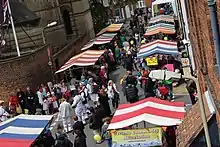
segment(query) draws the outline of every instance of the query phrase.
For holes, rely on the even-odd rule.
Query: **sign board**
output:
[[[184,67],[183,70],[183,72],[185,76],[192,76],[191,73],[191,71],[190,67]]]
[[[112,139],[113,147],[144,147],[157,146],[161,146],[162,144],[162,129],[158,127],[156,128],[136,129],[132,130],[119,130],[112,132]]]
[[[157,57],[149,57],[145,59],[146,62],[148,66],[151,66],[158,65],[158,61]]]
[[[189,58],[181,58],[182,66],[184,67],[185,66],[189,66],[190,65]]]

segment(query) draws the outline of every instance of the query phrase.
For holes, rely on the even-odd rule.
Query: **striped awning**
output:
[[[106,32],[116,32],[120,30],[123,25],[124,24],[112,24],[107,27],[101,30],[96,36],[98,36]]]
[[[144,121],[157,126],[167,126],[180,125],[182,122],[184,118],[185,111],[184,102],[170,102],[165,100],[161,100],[156,98],[147,98],[142,100],[135,103],[127,104],[121,104],[117,109],[114,115],[108,128],[109,130],[112,129],[119,129],[130,126],[137,123]]]
[[[170,34],[175,34],[176,30],[175,32],[175,26],[171,24],[162,23],[158,23],[160,24],[157,24],[147,27],[147,30],[145,34],[143,35],[147,36],[154,35],[159,33]]]
[[[142,45],[137,56],[139,58],[147,57],[155,54],[164,54],[173,55],[177,55],[179,54],[177,46],[177,42],[166,41],[162,40],[158,40]]]
[[[53,116],[51,115],[23,115],[23,114],[10,119],[5,121],[0,124],[0,146],[3,147],[17,147],[15,146],[22,147],[27,147],[31,146],[31,145],[42,132],[48,124],[50,120],[51,120]]]
[[[85,45],[81,50],[85,50],[90,48],[91,47],[96,44],[96,45],[107,44],[105,43],[110,43],[112,40],[117,34],[118,33],[105,33],[101,35],[92,40]]]
[[[83,52],[75,56],[74,56],[68,61],[55,73],[59,73],[64,71],[75,65],[76,66],[87,66],[94,65],[99,58],[105,51],[103,50],[87,50]]]
[[[150,19],[149,24],[160,22],[169,22],[174,23],[174,19],[173,16],[167,15],[158,15],[160,16],[153,17]]]

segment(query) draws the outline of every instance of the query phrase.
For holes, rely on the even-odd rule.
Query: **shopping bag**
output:
[[[17,105],[16,109],[16,113],[21,114],[22,114],[22,110],[20,105]]]

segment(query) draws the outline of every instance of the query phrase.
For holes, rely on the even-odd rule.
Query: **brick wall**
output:
[[[14,91],[15,92],[17,88],[22,88],[24,91],[27,86],[33,87],[31,88],[35,91],[37,87],[38,86],[43,83],[45,83],[49,81],[52,81],[52,77],[50,68],[48,65],[48,59],[47,46],[45,46],[41,48],[32,53],[19,57],[8,59],[9,60],[0,61],[0,74],[1,72],[0,81],[1,85],[0,86],[0,99],[7,101],[9,97],[10,92]],[[78,53],[82,51],[80,50],[82,46],[86,44],[90,39],[91,33],[95,32],[93,30],[81,36],[77,39],[73,41],[68,45],[62,49],[56,54],[53,56],[55,61],[55,59],[59,59],[59,63],[61,67],[69,58]]]
[[[220,108],[219,101],[220,103],[220,98],[218,97],[220,89],[220,84],[217,76],[214,69],[216,60],[215,59],[215,51],[213,41],[210,18],[210,14],[207,2],[207,0],[186,0],[186,5],[189,24],[190,34],[190,39],[192,43],[195,61],[197,68],[199,72],[199,80],[203,97],[204,98],[204,93],[208,88],[212,92],[213,98],[215,102],[217,110],[217,120],[220,125],[220,121],[219,117]],[[186,116],[183,122],[177,130],[177,146],[182,147],[190,146],[192,142],[201,130],[202,129],[202,125],[199,108],[197,103],[192,109]],[[217,0],[218,14],[220,19],[220,5],[219,0]],[[208,118],[210,117],[209,110],[208,112],[206,101],[204,100],[206,109],[207,117]]]

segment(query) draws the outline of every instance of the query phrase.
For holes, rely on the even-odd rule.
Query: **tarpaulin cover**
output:
[[[174,23],[174,19],[173,16],[167,15],[158,15],[160,16],[153,17],[150,19],[149,24],[150,24],[163,21],[168,22]]]
[[[90,48],[91,47],[96,44],[97,45],[109,43],[113,40],[112,39],[118,34],[116,33],[105,33],[101,35],[92,40],[85,45],[81,50],[85,50]]]
[[[127,104],[121,104],[117,109],[114,115],[108,128],[109,129],[118,129],[130,126],[131,125],[144,121],[158,126],[170,126],[177,125],[181,124],[184,118],[185,111],[184,102],[170,102],[165,100],[161,100],[156,98],[150,97],[152,98],[147,98],[142,100],[135,103]]]
[[[94,65],[99,58],[105,51],[103,50],[87,50],[79,54],[74,56],[67,61],[56,73],[59,73],[66,70],[75,65],[76,66],[87,66]]]
[[[137,56],[139,58],[147,57],[155,54],[164,54],[173,55],[177,55],[179,54],[177,46],[177,43],[175,42],[161,40],[158,40],[142,45]]]
[[[29,147],[42,132],[52,118],[54,116],[50,115],[22,115],[24,114],[17,116],[4,122],[0,123],[0,147]]]
[[[107,27],[101,30],[96,36],[98,36],[106,32],[116,32],[120,30],[123,25],[124,24],[112,24]]]

